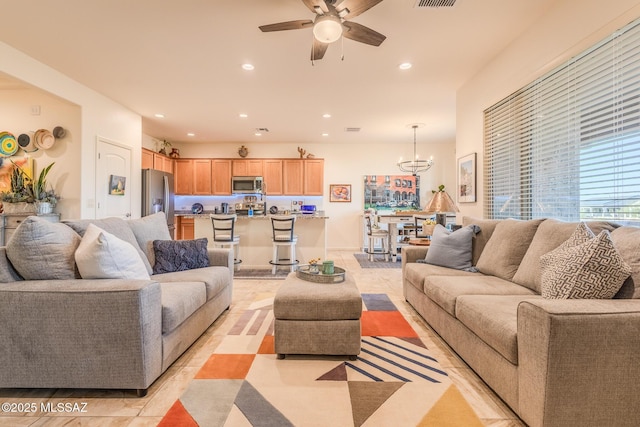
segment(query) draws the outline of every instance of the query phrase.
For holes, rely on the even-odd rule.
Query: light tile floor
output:
[[[186,386],[249,304],[259,298],[272,296],[281,284],[281,280],[236,280],[234,281],[233,302],[230,310],[224,313],[187,352],[180,357],[150,388],[147,397],[138,398],[134,391],[90,390],[62,390],[48,389],[30,390],[0,389],[0,403],[11,403],[16,409],[36,407],[37,412],[8,413],[0,409],[0,426],[130,426],[134,427],[155,426],[182,393]],[[525,425],[426,324],[402,297],[401,269],[361,269],[351,252],[336,252],[329,253],[329,258],[353,275],[361,292],[372,293],[386,293],[410,322],[420,336],[452,378],[486,426],[507,427],[521,427]],[[55,407],[59,403],[72,404],[71,408],[87,412],[42,412],[40,407]]]

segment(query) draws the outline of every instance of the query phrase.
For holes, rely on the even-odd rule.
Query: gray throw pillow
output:
[[[155,256],[153,246],[153,241],[158,240],[171,240],[171,236],[169,232],[165,215],[163,211],[137,219],[128,220],[127,223],[131,229],[136,239],[139,246],[145,253],[152,267],[155,263]]]
[[[432,235],[431,242],[425,258],[426,263],[450,268],[468,271],[476,271],[472,264],[472,244],[473,236],[481,230],[477,225],[470,225],[451,232],[441,225],[437,224]]]
[[[207,237],[193,240],[157,240],[153,242],[156,263],[153,268],[153,274],[159,274],[187,270],[208,267],[209,262],[207,246],[208,242]]]
[[[72,229],[61,223],[54,223],[36,216],[29,216],[17,228],[6,246],[6,254],[17,272],[26,280],[70,279],[79,278],[76,268],[74,254],[81,240],[80,236]]]

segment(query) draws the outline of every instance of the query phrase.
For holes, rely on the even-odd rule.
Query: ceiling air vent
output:
[[[346,127],[345,130],[345,132],[358,132],[362,129],[359,127]]]
[[[415,6],[416,8],[429,7],[451,7],[455,4],[456,0],[416,0]]]

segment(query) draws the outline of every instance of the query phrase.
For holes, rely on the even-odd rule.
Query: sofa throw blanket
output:
[[[181,240],[177,241],[171,240],[157,240],[153,241],[153,245],[155,256],[155,263],[153,269],[153,274],[159,274],[200,268],[209,267],[209,261],[207,249],[208,239],[206,238],[191,240]]]

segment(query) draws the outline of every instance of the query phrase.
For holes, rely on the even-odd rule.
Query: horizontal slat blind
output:
[[[484,149],[485,217],[526,219],[548,217],[574,221],[580,220],[601,219],[640,225],[640,19],[611,35],[601,42],[484,111],[485,128]]]

